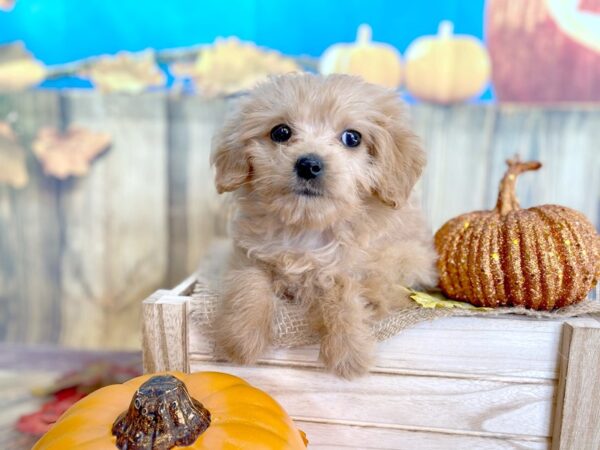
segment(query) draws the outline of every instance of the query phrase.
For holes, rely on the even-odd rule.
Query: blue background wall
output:
[[[286,54],[319,56],[331,43],[353,40],[358,24],[365,22],[373,27],[374,40],[389,42],[403,52],[413,39],[421,35],[435,33],[439,20],[448,19],[454,22],[456,32],[482,37],[484,0],[433,0],[418,2],[383,0],[339,0],[333,1],[305,0],[301,1],[249,0],[213,1],[169,0],[19,0],[11,12],[0,12],[0,43],[23,40],[36,57],[49,65],[63,63],[94,55],[125,50],[135,51],[150,47],[161,49],[212,42],[217,36],[238,35],[241,39],[254,41],[260,45],[276,49]]]

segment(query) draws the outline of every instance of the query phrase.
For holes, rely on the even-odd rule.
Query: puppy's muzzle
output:
[[[295,170],[298,177],[305,180],[311,180],[316,179],[322,176],[324,171],[324,164],[322,160],[319,156],[312,154],[306,154],[308,155],[303,155],[298,158],[295,164]]]

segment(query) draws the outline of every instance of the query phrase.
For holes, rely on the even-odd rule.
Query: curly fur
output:
[[[406,294],[399,286],[429,286],[435,284],[434,255],[430,233],[419,210],[410,199],[411,192],[425,165],[425,155],[417,138],[407,125],[402,105],[393,92],[349,76],[338,75],[323,77],[304,74],[294,74],[274,78],[255,88],[229,117],[214,141],[212,162],[216,168],[216,185],[218,192],[233,192],[238,209],[231,228],[236,251],[224,285],[223,301],[217,315],[216,342],[232,360],[244,363],[254,362],[269,345],[274,301],[302,301],[315,327],[321,332],[321,356],[327,368],[338,375],[348,378],[364,374],[373,362],[375,343],[369,332],[369,322],[407,304]],[[322,196],[304,196],[297,193],[300,181],[293,170],[297,158],[309,153],[321,156],[325,167],[320,186]],[[270,138],[270,130],[279,123],[287,123],[293,131],[292,139],[284,143],[274,143]],[[361,146],[350,149],[341,144],[340,136],[344,129],[358,130],[362,135]]]

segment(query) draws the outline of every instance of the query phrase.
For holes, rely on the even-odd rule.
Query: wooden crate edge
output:
[[[188,279],[172,290],[158,290],[142,302],[142,345],[143,367],[144,373],[152,373],[166,371],[176,371],[189,372],[188,347],[188,326],[187,322],[189,297],[177,294],[177,292],[186,292],[190,285],[185,290],[183,285],[191,279]]]
[[[552,450],[589,449],[597,449],[600,444],[600,414],[597,413],[600,390],[596,381],[600,373],[600,323],[596,325],[584,325],[573,322],[567,322],[563,327],[563,333],[560,356],[559,382],[556,395],[556,403],[554,417]]]

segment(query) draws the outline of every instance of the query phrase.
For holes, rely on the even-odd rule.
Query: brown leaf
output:
[[[142,92],[151,87],[160,87],[164,85],[166,80],[165,76],[156,64],[153,52],[149,51],[136,54],[127,52],[121,52],[114,56],[108,56],[100,58],[89,67],[81,72],[81,75],[91,79],[92,83],[101,90],[105,92],[124,92],[133,94]]]
[[[0,0],[0,10],[6,11],[10,11],[13,9],[16,2],[16,0]]]
[[[34,59],[32,55],[26,50],[21,42],[18,42],[0,46],[0,91],[16,91],[23,90],[36,85],[43,81],[46,75],[46,70],[44,65],[40,62]]]
[[[249,42],[242,42],[233,37],[226,39],[219,39],[212,45],[201,51],[194,63],[176,63],[171,66],[171,71],[175,77],[192,78],[202,93],[207,96],[229,95],[238,92],[250,89],[257,83],[271,75],[299,71],[300,68],[293,59],[285,57],[277,52],[262,49]]]
[[[81,176],[86,174],[93,159],[108,148],[111,142],[110,134],[90,131],[80,127],[72,127],[63,134],[54,128],[41,128],[32,146],[34,154],[41,162],[45,173],[60,179],[65,179],[71,176]]]
[[[6,122],[0,122],[0,183],[7,184],[15,188],[23,188],[28,182],[28,175],[26,163],[26,154],[24,149],[19,143],[10,124]]]

